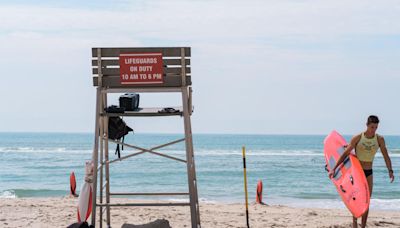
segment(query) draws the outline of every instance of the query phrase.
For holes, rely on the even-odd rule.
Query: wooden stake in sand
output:
[[[249,225],[249,221],[248,204],[248,200],[247,183],[246,166],[245,149],[244,145],[242,148],[243,158],[244,177],[244,184],[245,196],[246,212],[246,216],[247,228],[251,227]]]

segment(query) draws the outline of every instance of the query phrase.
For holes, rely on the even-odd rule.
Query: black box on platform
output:
[[[125,111],[134,111],[138,109],[139,105],[139,94],[135,93],[127,93],[125,94],[120,96],[119,99],[119,106],[125,108]]]

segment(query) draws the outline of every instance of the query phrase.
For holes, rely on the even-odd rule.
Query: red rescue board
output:
[[[340,166],[336,169],[335,174],[331,179],[337,190],[343,202],[353,215],[354,217],[359,218],[364,214],[369,207],[370,199],[370,195],[367,180],[359,161],[353,153],[351,153]],[[332,131],[324,140],[324,154],[328,172],[332,168],[333,168],[337,161],[343,153],[347,144],[345,139],[336,131]]]

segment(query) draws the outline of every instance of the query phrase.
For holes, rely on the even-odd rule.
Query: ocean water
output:
[[[333,185],[329,180],[324,169],[323,142],[324,136],[266,135],[219,135],[199,134],[194,136],[194,144],[199,196],[200,201],[232,203],[244,202],[243,168],[241,147],[245,144],[247,151],[247,167],[249,199],[254,202],[257,181],[262,179],[264,187],[263,198],[266,203],[274,205],[278,204],[298,207],[345,208]],[[69,175],[73,170],[76,175],[78,192],[83,181],[85,161],[90,160],[93,146],[93,134],[73,133],[0,133],[0,198],[63,196],[69,194]],[[150,154],[143,154],[111,165],[111,192],[188,192],[186,170],[186,164]],[[372,209],[389,210],[400,210],[400,179],[398,175],[394,183],[390,183],[382,155],[378,152],[374,165],[374,187],[371,205]],[[124,142],[148,148],[184,137],[177,134],[130,134]],[[395,174],[400,170],[400,136],[385,136]],[[185,159],[184,142],[157,151],[176,157]],[[110,158],[115,160],[115,144],[110,143]],[[126,148],[121,155],[126,155],[134,151]],[[178,196],[169,200],[184,200]],[[344,136],[348,141],[351,136]]]

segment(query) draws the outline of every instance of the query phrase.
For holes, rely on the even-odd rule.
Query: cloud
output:
[[[286,1],[281,1],[152,1],[138,2],[134,1],[123,3],[127,6],[123,9],[118,8],[80,9],[78,5],[74,8],[62,8],[27,6],[5,6],[0,9],[1,31],[17,30],[44,32],[81,32],[89,34],[96,33],[101,36],[110,32],[121,32],[113,34],[117,37],[126,34],[140,34],[144,36],[159,36],[177,39],[181,38],[200,39],[208,37],[225,39],[227,35],[233,35],[235,39],[254,37],[259,38],[290,35],[303,36],[303,39],[312,39],[316,37],[334,37],[353,34],[398,34],[400,30],[399,19],[400,7],[398,1],[387,1],[383,2],[369,1]]]
[[[77,4],[64,7],[48,4],[36,5],[3,5],[0,9],[0,48],[5,84],[15,85],[32,99],[53,108],[48,116],[41,115],[39,111],[33,113],[34,118],[42,119],[50,118],[54,122],[60,117],[72,120],[46,127],[51,130],[68,131],[92,129],[93,115],[88,107],[94,104],[94,91],[90,81],[90,48],[98,46],[192,46],[192,62],[196,112],[193,121],[196,132],[304,133],[323,132],[329,127],[323,122],[336,117],[338,122],[358,117],[354,112],[354,105],[348,99],[362,100],[366,88],[376,88],[376,78],[380,78],[379,95],[385,97],[388,103],[395,103],[392,85],[400,83],[397,78],[400,68],[397,62],[400,51],[399,39],[400,35],[400,4],[396,1],[302,1],[161,1],[126,1],[114,3],[102,3],[100,7],[83,7]],[[22,107],[8,99],[11,93],[18,100],[24,100],[26,95],[17,95],[14,86],[7,86],[0,91],[1,103],[8,104],[13,108],[0,114],[3,119],[12,115],[14,109],[21,114],[25,108],[40,110],[34,102]],[[399,109],[388,108],[382,112],[389,119],[395,119]],[[35,121],[23,120],[23,114],[16,116],[30,129],[37,129]],[[351,117],[342,114],[341,109],[353,110]],[[155,131],[151,124],[141,126],[146,131]],[[89,110],[85,112],[71,111],[71,106]],[[180,130],[175,125],[168,129],[175,132]],[[315,120],[317,127],[310,126],[306,124]],[[254,110],[253,119],[245,116]],[[15,128],[5,123],[4,129]],[[372,102],[380,102],[377,95]],[[393,127],[387,131],[399,132]],[[337,107],[333,111],[328,104]],[[362,114],[370,112],[366,107]],[[265,123],[265,119],[274,121]]]

